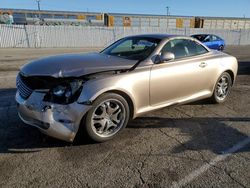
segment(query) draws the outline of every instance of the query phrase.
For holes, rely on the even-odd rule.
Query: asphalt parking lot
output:
[[[15,92],[15,78],[18,68],[28,61],[43,56],[62,53],[86,52],[93,49],[0,49],[0,56],[0,187],[183,187],[250,187],[250,50],[250,46],[231,46],[226,49],[227,52],[237,57],[239,61],[239,72],[236,83],[227,102],[221,105],[216,105],[203,101],[186,105],[161,109],[131,121],[126,129],[112,141],[95,145],[84,138],[79,138],[72,144],[63,142],[43,135],[35,128],[23,124],[18,117],[14,98]]]

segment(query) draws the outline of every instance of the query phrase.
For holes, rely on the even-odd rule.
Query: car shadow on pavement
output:
[[[71,143],[56,139],[48,136],[42,133],[36,128],[25,124],[18,119],[15,124],[3,125],[1,122],[0,129],[0,153],[28,153],[39,152],[46,148],[54,148],[67,147],[83,145],[87,145],[94,144],[91,140],[87,139],[88,138],[84,139],[76,138],[74,142],[75,143]],[[15,118],[19,118],[18,117],[17,113]]]
[[[17,113],[17,109],[15,99],[16,88],[2,88],[0,91],[0,105],[1,103],[0,110],[0,153],[24,153],[37,152],[42,150],[42,148],[62,147],[76,145],[93,144],[89,139],[79,140],[77,139],[73,144],[58,140],[47,136],[41,133],[37,128],[24,124],[19,118]]]
[[[249,135],[243,133],[239,130],[231,126],[233,123],[245,123],[240,126],[249,126],[245,124],[250,122],[250,118],[244,117],[204,117],[182,118],[172,118],[150,117],[141,117],[129,122],[128,129],[158,129],[166,136],[177,141],[177,145],[172,149],[171,153],[180,153],[189,150],[199,151],[202,150],[209,150],[216,154],[220,154],[227,150],[236,144],[249,137]],[[74,143],[69,143],[52,138],[42,134],[36,128],[23,124],[17,117],[16,113],[16,120],[13,120],[11,124],[2,122],[0,128],[0,153],[24,153],[37,152],[41,151],[45,148],[66,147],[82,146],[87,145],[96,144],[85,138],[77,138]],[[250,151],[250,147],[247,147],[237,152]],[[188,141],[183,141],[182,137],[188,137]],[[118,142],[122,142],[121,138]]]
[[[133,128],[136,129],[140,128],[153,129],[160,129],[163,134],[171,139],[173,139],[179,144],[171,150],[174,153],[180,153],[186,150],[193,150],[197,151],[204,150],[209,150],[216,154],[220,154],[242,141],[250,137],[248,135],[241,132],[237,129],[231,126],[235,123],[246,123],[240,126],[249,126],[250,119],[250,118],[246,117],[203,117],[181,118],[172,118],[150,117],[143,117],[137,119],[133,121],[129,124],[129,128]],[[237,152],[250,151],[250,146],[249,146]],[[183,136],[189,138],[188,141],[183,141]],[[172,130],[175,129],[175,131]]]
[[[9,88],[7,89],[0,89],[0,108],[11,106],[16,104],[15,100],[15,96],[16,90],[15,88]]]

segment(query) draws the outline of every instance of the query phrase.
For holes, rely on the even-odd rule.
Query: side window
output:
[[[200,55],[208,52],[206,48],[205,48],[200,44],[194,41],[190,40],[186,40],[186,44],[188,51],[188,56],[191,56]]]
[[[175,55],[175,59],[178,59],[192,56],[204,54],[204,53],[208,52],[202,45],[194,41],[186,39],[175,39],[166,43],[164,47],[162,48],[161,53],[170,52],[174,54]]]
[[[209,35],[207,35],[204,40],[203,42],[211,42],[212,41],[212,37]]]
[[[216,36],[217,40],[221,40],[223,39],[218,36]]]
[[[161,53],[170,52],[172,52],[172,48],[174,47],[174,40],[167,42],[163,48],[162,47]]]
[[[212,37],[212,41],[215,41],[219,39],[217,37],[213,35]]]
[[[185,40],[181,39],[175,39],[170,41],[162,48],[162,49],[161,53],[170,52],[174,54],[175,55],[175,59],[183,58],[187,56],[188,56],[188,52],[185,46]]]

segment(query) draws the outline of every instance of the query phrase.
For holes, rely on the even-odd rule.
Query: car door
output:
[[[206,38],[205,38],[203,43],[209,48],[212,49],[214,49],[214,45],[212,39],[213,38],[209,35],[208,34]]]
[[[218,49],[220,45],[220,41],[216,36],[212,35],[212,40],[213,46],[212,44],[212,49]]]
[[[209,87],[209,72],[213,71],[214,68],[210,67],[206,70],[207,66],[206,57],[207,50],[203,46],[196,42],[188,39],[175,39],[170,41],[165,45],[161,51],[161,53],[170,52],[174,54],[176,59],[172,61],[153,65],[151,70],[150,83],[150,102],[152,106],[164,104],[186,99],[193,96],[208,92],[207,87]]]

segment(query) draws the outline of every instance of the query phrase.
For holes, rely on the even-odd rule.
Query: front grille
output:
[[[23,81],[20,75],[18,74],[17,78],[16,79],[16,86],[19,93],[22,98],[26,99],[32,94],[33,90],[28,87]]]

